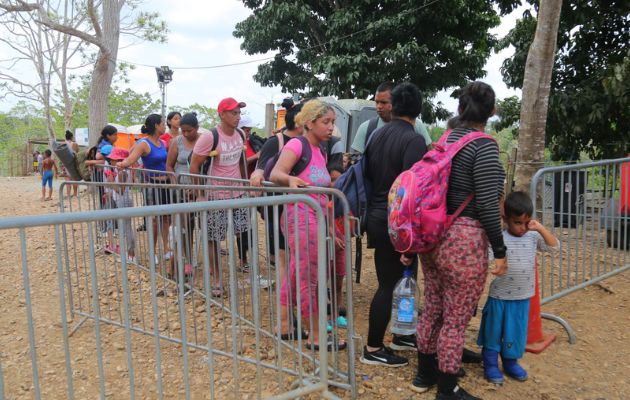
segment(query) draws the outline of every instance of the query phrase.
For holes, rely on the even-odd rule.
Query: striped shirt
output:
[[[499,153],[497,144],[489,139],[477,139],[463,148],[453,159],[447,195],[448,215],[453,214],[457,209],[472,192],[476,195],[459,216],[471,217],[480,221],[487,235],[496,258],[502,258],[505,253],[499,207],[499,199],[503,197],[503,188],[505,173],[499,161]],[[449,135],[447,143],[453,143],[468,133],[476,130],[468,128],[456,128]]]
[[[490,286],[489,296],[496,299],[503,300],[521,300],[531,298],[535,292],[535,270],[536,254],[537,250],[544,251],[549,251],[559,248],[559,244],[553,247],[547,245],[541,235],[535,231],[529,231],[520,237],[511,235],[506,229],[503,233],[503,238],[507,248],[507,257],[508,269],[505,275],[496,277],[492,282]]]

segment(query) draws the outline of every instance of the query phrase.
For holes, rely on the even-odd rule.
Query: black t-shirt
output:
[[[257,162],[256,169],[264,170],[268,160],[272,159],[280,151],[279,147],[279,143],[277,135],[274,135],[266,140],[260,152],[259,158]],[[285,135],[287,134],[282,133],[284,141],[285,145],[292,137]]]
[[[373,192],[369,204],[369,216],[376,215],[386,219],[387,209],[387,197],[392,184],[399,174],[408,169],[423,157],[427,150],[427,146],[423,137],[415,132],[414,126],[405,121],[394,118],[391,122],[373,132],[373,136],[365,153],[368,158],[367,174],[373,185]]]

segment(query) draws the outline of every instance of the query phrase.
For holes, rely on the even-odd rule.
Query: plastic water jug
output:
[[[416,281],[412,276],[412,271],[409,269],[405,269],[403,276],[396,285],[394,289],[392,307],[391,332],[398,335],[411,335],[416,333],[416,329],[418,314],[417,310],[419,298],[418,289]]]

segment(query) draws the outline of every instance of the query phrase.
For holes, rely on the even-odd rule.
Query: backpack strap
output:
[[[291,170],[290,175],[296,176],[303,172],[306,168],[310,162],[312,158],[312,151],[310,143],[306,137],[302,136],[295,137],[301,142],[302,148],[301,154],[297,162]]]
[[[278,153],[281,152],[281,151],[284,146],[284,134],[281,132],[280,132],[276,134],[276,135],[278,142]]]
[[[453,152],[452,155],[453,157],[468,144],[475,140],[485,138],[496,142],[495,138],[483,132],[476,131],[466,134],[455,142],[448,145],[448,150]],[[468,206],[475,196],[475,193],[470,193],[467,197],[460,205],[453,214],[448,217],[448,222],[449,226],[461,213]],[[451,131],[450,129],[441,137],[438,143],[444,147],[446,142]]]
[[[218,145],[219,137],[218,129],[215,127],[211,129],[211,132],[213,136],[213,144],[211,150],[208,155],[210,157],[214,157],[219,154],[218,153],[217,149],[216,151]]]
[[[380,117],[375,117],[371,119],[370,118],[367,128],[366,133],[365,144],[364,149],[367,148],[367,144],[373,132],[377,129],[378,123]]]
[[[243,179],[247,179],[248,178],[247,171],[247,165],[246,152],[247,146],[246,142],[245,133],[240,128],[236,128],[236,130],[239,134],[242,140],[243,144],[243,146],[240,159],[239,160],[240,167],[241,171],[241,175]]]

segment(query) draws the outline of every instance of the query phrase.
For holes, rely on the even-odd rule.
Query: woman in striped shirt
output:
[[[412,385],[413,390],[424,392],[437,383],[438,387],[437,400],[460,399],[472,400],[478,399],[457,386],[457,374],[460,368],[466,328],[473,314],[484,287],[488,265],[488,243],[493,247],[496,268],[491,272],[498,275],[504,274],[507,268],[499,208],[499,201],[503,194],[504,171],[499,161],[499,153],[497,143],[489,138],[476,139],[466,146],[453,158],[447,198],[448,213],[452,215],[471,193],[473,198],[446,233],[441,243],[432,252],[420,254],[425,283],[425,306],[418,323],[417,333],[418,355],[418,371]],[[447,143],[453,143],[471,132],[484,131],[487,121],[495,112],[495,94],[490,86],[481,82],[472,82],[465,87],[459,99],[459,126],[449,133]]]

